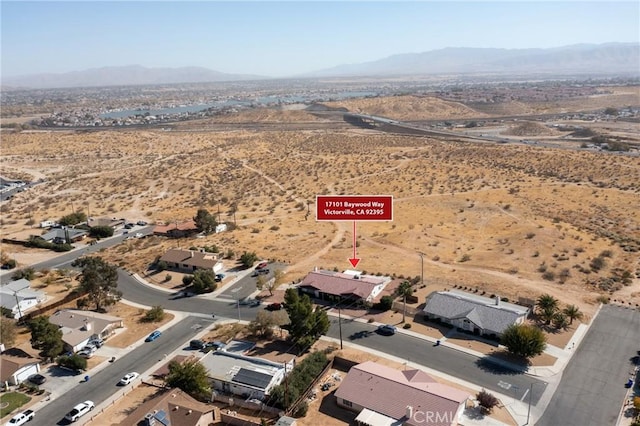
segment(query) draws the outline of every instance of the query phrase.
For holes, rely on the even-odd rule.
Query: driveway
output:
[[[541,426],[555,426],[615,425],[627,391],[624,385],[633,367],[631,361],[640,349],[640,312],[611,305],[604,305],[564,372],[562,380],[545,412],[536,425]]]

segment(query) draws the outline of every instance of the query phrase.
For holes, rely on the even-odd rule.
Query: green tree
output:
[[[248,268],[252,266],[258,260],[258,256],[253,252],[246,252],[246,251],[240,256],[240,261],[245,268]]]
[[[86,370],[87,366],[87,360],[80,356],[74,354],[70,356],[62,356],[58,357],[56,361],[58,365],[64,367],[69,368],[73,370]]]
[[[12,310],[3,306],[0,306],[0,316],[4,318],[13,319],[14,319],[14,314]]]
[[[543,333],[539,328],[532,325],[520,324],[513,324],[506,329],[502,335],[500,343],[507,347],[509,352],[519,357],[528,358],[541,354],[546,347],[546,338]]]
[[[117,272],[117,268],[99,257],[83,257],[74,261],[72,265],[82,267],[82,271],[80,281],[79,288],[87,294],[89,299],[95,304],[96,310],[100,311],[106,306],[112,305],[118,301],[122,294],[117,289],[117,283],[118,277]]]
[[[60,225],[64,226],[68,226],[75,225],[82,222],[86,222],[87,221],[87,217],[85,213],[83,212],[76,212],[62,217],[58,222]]]
[[[168,366],[169,372],[165,380],[166,385],[172,388],[176,387],[179,388],[194,398],[202,400],[208,396],[210,392],[210,388],[206,369],[201,363],[196,360],[192,360],[181,363],[175,361],[171,361]]]
[[[193,219],[199,231],[204,233],[209,234],[215,231],[217,224],[215,217],[207,210],[202,208],[197,211],[196,215]]]
[[[113,228],[109,226],[95,226],[90,229],[89,233],[91,237],[103,238],[107,238],[113,236],[114,232]]]
[[[537,299],[536,304],[540,317],[544,320],[547,325],[551,323],[553,317],[558,310],[559,302],[556,298],[548,294],[543,294]]]
[[[403,281],[396,290],[396,295],[403,298],[403,317],[402,322],[404,323],[406,319],[406,298],[412,295],[414,291],[412,284],[408,281]]]
[[[563,310],[564,315],[569,319],[569,324],[572,324],[575,319],[580,320],[582,319],[584,315],[583,314],[576,305],[567,305]]]
[[[375,304],[374,308],[379,310],[382,311],[387,311],[391,309],[393,305],[393,298],[390,296],[386,295],[381,297],[380,301],[376,304]]]
[[[287,328],[289,332],[290,337],[299,350],[307,350],[321,335],[326,334],[330,325],[326,311],[317,306],[314,311],[310,298],[306,295],[300,296],[295,288],[288,288],[285,293],[285,306],[290,322]]]
[[[0,319],[0,328],[2,336],[2,342],[8,347],[13,347],[17,334],[17,330],[16,321],[7,317],[3,316]]]
[[[215,273],[211,270],[196,270],[193,275],[193,279],[191,283],[192,288],[195,293],[200,294],[213,291],[217,288],[217,284],[215,281]]]
[[[41,356],[52,359],[63,352],[64,346],[62,339],[62,332],[58,326],[50,323],[48,317],[44,316],[40,316],[29,321],[28,326],[31,332],[31,343],[34,348],[41,350]]]

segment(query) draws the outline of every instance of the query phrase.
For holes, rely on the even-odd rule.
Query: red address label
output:
[[[316,198],[316,221],[349,221],[353,220],[368,221],[391,221],[393,217],[393,196],[383,196],[360,195],[330,196],[319,195]]]

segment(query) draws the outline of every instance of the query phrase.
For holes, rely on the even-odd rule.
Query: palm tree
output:
[[[537,300],[536,304],[540,312],[549,311],[554,311],[558,309],[558,305],[559,301],[554,297],[548,294],[542,294]]]
[[[584,316],[577,306],[573,305],[568,305],[568,306],[564,308],[563,312],[569,320],[569,324],[571,325],[574,319],[582,320],[583,316]]]
[[[403,318],[402,322],[404,323],[405,322],[406,312],[406,299],[407,297],[412,295],[414,290],[412,284],[408,281],[403,281],[398,287],[396,291],[396,295],[403,297],[404,306],[403,307]]]

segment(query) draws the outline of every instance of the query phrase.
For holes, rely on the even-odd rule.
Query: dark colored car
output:
[[[267,305],[265,309],[270,311],[274,311],[281,310],[282,308],[282,304],[280,303],[272,303],[268,305]]]
[[[161,332],[158,330],[157,330],[153,332],[145,339],[146,342],[150,342],[156,340],[159,336],[160,338]]]
[[[41,385],[46,382],[46,377],[40,374],[35,374],[30,376],[29,375],[28,381],[32,383],[37,385]]]
[[[391,335],[395,334],[397,330],[395,326],[389,325],[380,325],[377,329],[377,333],[384,335]]]
[[[255,268],[255,270],[258,270],[266,268],[268,266],[268,262],[260,262]]]
[[[205,343],[201,340],[191,340],[190,343],[190,348],[193,349],[200,350],[205,348]]]
[[[258,269],[253,272],[252,276],[258,276],[262,274],[267,274],[271,271],[268,269]]]

